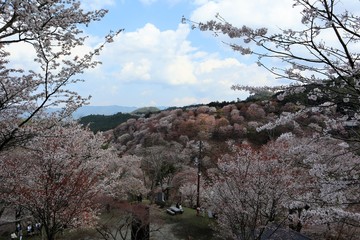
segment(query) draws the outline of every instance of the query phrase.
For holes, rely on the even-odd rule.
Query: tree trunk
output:
[[[149,240],[150,238],[149,216],[149,208],[148,206],[140,205],[136,205],[133,209],[133,217],[131,229],[131,240]]]

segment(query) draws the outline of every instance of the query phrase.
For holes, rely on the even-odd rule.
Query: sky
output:
[[[191,23],[185,24],[180,23],[182,16],[197,22],[213,19],[218,12],[229,21],[235,24],[249,24],[259,26],[269,23],[279,25],[286,19],[290,22],[297,21],[290,14],[292,9],[290,0],[255,0],[251,1],[241,0],[227,0],[217,1],[195,0],[118,0],[97,1],[88,0],[83,4],[94,4],[88,8],[104,8],[109,9],[108,15],[100,22],[95,24],[85,31],[92,36],[101,37],[109,31],[124,28],[125,30],[112,44],[107,45],[100,58],[102,65],[89,75],[86,75],[86,81],[78,91],[83,95],[92,95],[90,105],[120,105],[141,107],[148,106],[184,106],[194,104],[204,104],[214,101],[230,101],[247,98],[248,94],[230,89],[233,84],[256,85],[273,85],[277,82],[269,73],[258,67],[254,60],[233,51],[210,33],[201,32],[197,29],[191,30]]]
[[[87,71],[82,77],[86,82],[77,84],[72,88],[83,96],[91,95],[90,105],[97,106],[104,106],[113,105],[143,107],[150,106],[184,106],[194,104],[204,104],[214,101],[230,101],[247,98],[248,94],[244,92],[230,90],[231,86],[235,84],[258,86],[269,86],[283,84],[283,80],[276,79],[269,73],[257,65],[252,57],[244,56],[232,50],[217,37],[210,33],[192,29],[191,23],[182,24],[181,20],[183,16],[195,22],[204,22],[215,18],[217,13],[236,26],[248,25],[254,27],[265,27],[275,31],[281,28],[292,28],[300,25],[301,17],[299,13],[301,9],[292,7],[293,0],[81,0],[83,7],[88,10],[103,8],[110,10],[101,22],[96,22],[84,29],[85,34],[89,35],[89,39],[86,43],[89,48],[101,43],[107,33],[121,29],[125,29],[112,43],[107,45],[98,58],[103,64],[94,69]],[[349,2],[356,1],[352,0],[344,0]]]

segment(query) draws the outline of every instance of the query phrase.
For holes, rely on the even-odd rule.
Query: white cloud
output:
[[[10,62],[10,66],[13,68],[27,70],[32,70],[36,71],[40,69],[37,63],[33,62],[36,57],[36,53],[33,47],[28,43],[22,42],[18,42],[20,43],[15,43],[5,46],[5,50],[9,52],[11,56],[7,57]]]
[[[188,25],[179,24],[177,29],[162,31],[150,23],[133,32],[126,32],[122,34],[112,44],[107,45],[100,57],[103,65],[97,69],[98,77],[92,74],[92,78],[103,79],[109,87],[113,86],[132,87],[136,86],[136,99],[149,102],[162,104],[174,106],[182,106],[197,103],[206,103],[212,101],[222,101],[230,99],[234,100],[238,97],[246,97],[245,93],[235,92],[229,88],[235,84],[251,85],[256,86],[268,85],[273,79],[269,73],[255,64],[246,65],[235,58],[227,58],[221,57],[215,52],[206,52],[195,48],[189,41],[190,30]],[[121,95],[119,87],[119,92],[110,93],[115,97]],[[156,86],[156,90],[150,86]]]
[[[192,55],[195,50],[186,39],[189,31],[186,25],[179,25],[178,30],[174,30],[161,31],[151,24],[146,24],[144,27],[134,32],[124,33],[116,39],[115,43],[108,45],[102,55],[102,72],[107,72],[116,77],[118,82],[126,82],[130,80],[150,80],[156,82],[173,85],[192,83],[196,83],[196,78],[193,74],[192,65]]]
[[[225,69],[233,66],[238,67],[240,66],[239,61],[233,58],[228,58],[223,60],[219,59],[210,59],[206,61],[200,63],[197,69],[199,75],[200,74],[210,73],[217,69]]]
[[[195,104],[202,103],[206,103],[210,102],[210,100],[206,98],[187,97],[186,97],[181,97],[183,98],[174,98],[171,102],[170,106],[185,106]]]
[[[179,84],[193,84],[197,82],[197,78],[194,74],[193,63],[187,56],[175,56],[175,60],[174,58],[166,67],[164,73],[164,77],[168,80],[170,84],[178,85]]]
[[[279,85],[280,83],[274,80],[273,76],[270,75],[270,73],[261,68],[256,64],[251,64],[249,65],[241,63],[239,60],[231,58],[226,58],[224,59],[208,59],[196,65],[197,77],[200,81],[200,88],[205,92],[217,91],[217,92],[229,94],[232,92],[229,90],[231,86],[237,84],[253,86],[262,86]],[[220,93],[218,97],[221,97]]]
[[[194,2],[200,6],[192,13],[191,19],[196,22],[203,22],[214,19],[216,14],[218,13],[229,22],[237,26],[248,25],[258,27],[267,27],[272,28],[296,26],[300,22],[299,8],[292,8],[293,1],[285,0],[278,0],[274,1],[264,0],[254,0],[250,1],[236,0],[222,0],[204,1],[198,0]]]
[[[136,63],[131,61],[126,63],[121,70],[120,73],[119,77],[123,79],[132,80],[150,80],[151,78],[150,72],[151,68],[151,62],[147,59],[141,59]]]

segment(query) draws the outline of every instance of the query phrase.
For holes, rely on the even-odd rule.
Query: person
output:
[[[33,231],[33,228],[31,223],[30,222],[27,226],[27,231],[28,235],[31,235]]]
[[[179,208],[179,203],[177,201],[176,205],[176,208]]]
[[[35,225],[35,230],[36,228],[37,233],[41,232],[41,223],[37,222]]]
[[[21,229],[18,233],[19,239],[20,240],[24,239],[23,238],[23,234]]]
[[[179,205],[178,209],[179,208],[182,213],[183,210],[182,205],[180,203]]]
[[[137,196],[137,200],[139,203],[142,202],[142,195],[140,192]]]
[[[16,227],[17,234],[19,238],[19,240],[22,240],[22,235],[23,237],[22,231],[22,227],[20,223],[21,222],[19,222]]]
[[[202,215],[204,218],[206,214],[205,213],[205,208],[202,207],[201,210]]]
[[[22,227],[20,223],[18,223],[16,227],[16,231],[18,232],[22,230]]]

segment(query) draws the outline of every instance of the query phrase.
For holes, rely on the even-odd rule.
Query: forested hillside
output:
[[[90,128],[90,130],[94,132],[95,133],[99,131],[103,131],[101,132],[107,131],[113,129],[117,126],[124,122],[125,122],[129,119],[136,119],[142,116],[147,117],[151,115],[149,114],[155,113],[159,113],[161,109],[154,107],[145,107],[137,109],[136,109],[130,113],[125,113],[119,112],[115,114],[111,115],[97,114],[93,114],[82,117],[78,120],[79,123]]]
[[[92,132],[93,131],[95,133],[99,131],[106,131],[115,128],[115,127],[131,118],[136,118],[138,117],[130,113],[123,113],[119,112],[119,113],[112,115],[106,116],[108,115],[87,115],[89,116],[82,117],[77,121],[84,126],[88,126]]]

